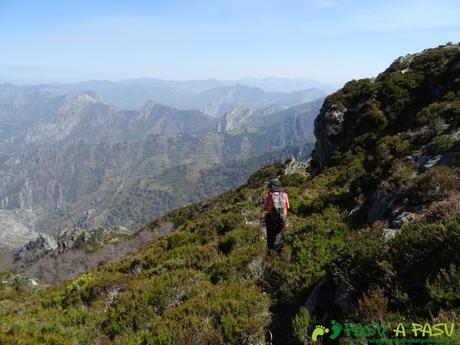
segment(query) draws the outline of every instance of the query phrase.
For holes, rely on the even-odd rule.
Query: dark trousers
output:
[[[281,224],[278,222],[273,221],[269,214],[265,216],[265,220],[267,235],[267,246],[268,250],[275,249],[278,245],[279,247],[280,237],[282,236],[279,236],[284,228],[284,224]]]

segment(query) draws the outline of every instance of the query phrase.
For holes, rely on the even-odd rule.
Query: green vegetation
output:
[[[364,322],[391,321],[458,322],[460,313],[460,230],[458,141],[454,134],[460,124],[460,48],[452,46],[428,51],[413,57],[410,63],[398,60],[374,80],[352,81],[324,102],[327,109],[345,108],[343,127],[331,137],[334,151],[327,161],[327,167],[311,178],[299,173],[284,175],[283,164],[268,165],[251,176],[246,185],[213,199],[179,209],[163,217],[160,221],[173,221],[176,231],[118,262],[105,265],[61,286],[33,288],[10,279],[0,284],[0,344],[264,344],[267,326],[281,339],[288,339],[293,344],[308,343],[314,325],[332,320]],[[266,257],[264,234],[258,222],[264,181],[278,175],[291,199],[290,222],[283,235],[283,249],[274,258]],[[373,209],[376,192],[380,193],[380,208],[396,206],[411,214],[391,236],[383,236],[396,217],[386,212],[369,221],[368,215]],[[426,155],[444,155],[446,166],[417,169],[417,156]],[[304,304],[321,281],[328,292],[312,312]],[[338,303],[333,296],[341,294],[343,303]],[[284,321],[282,328],[272,323]]]

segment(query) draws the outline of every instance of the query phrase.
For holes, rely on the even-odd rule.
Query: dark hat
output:
[[[276,192],[280,192],[282,190],[281,188],[281,184],[279,180],[277,179],[271,179],[266,183],[268,187],[272,190]]]

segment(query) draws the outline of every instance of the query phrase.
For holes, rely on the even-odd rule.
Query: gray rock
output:
[[[392,227],[393,228],[399,229],[409,222],[414,219],[414,214],[410,212],[404,211],[403,211],[397,215],[391,220],[390,224]]]
[[[434,166],[438,165],[442,157],[441,155],[432,156],[422,155],[418,157],[417,164],[417,169],[421,171],[424,171],[429,169],[433,167]]]
[[[353,302],[353,296],[354,290],[341,286],[340,286],[335,290],[334,297],[334,304],[338,307],[343,311],[350,311],[356,308]]]
[[[402,161],[407,163],[416,162],[417,162],[420,156],[421,155],[415,154],[414,155],[410,155],[403,158]]]
[[[243,102],[235,102],[230,108],[224,115],[219,125],[218,131],[223,131],[221,132],[229,131],[240,128],[245,121],[254,115],[255,112],[249,108],[247,104]]]
[[[31,209],[21,209],[17,208],[12,210],[0,210],[0,249],[13,250],[19,249],[30,241],[35,240],[39,234],[35,231],[38,220],[38,216]]]
[[[313,290],[308,297],[306,303],[305,301],[305,306],[311,314],[314,314],[320,306],[320,304],[325,302],[325,297],[330,294],[331,287],[328,279],[324,278],[315,286]]]
[[[347,110],[343,105],[334,105],[327,107],[323,105],[319,115],[315,120],[314,125],[314,133],[317,139],[312,157],[314,164],[312,165],[313,169],[313,173],[315,173],[322,168],[332,152],[335,145],[332,139],[332,137],[341,133],[343,129],[344,116]]]
[[[24,246],[16,255],[16,261],[21,261],[26,263],[34,261],[52,252],[58,248],[58,243],[50,236],[41,232],[36,240],[31,241]]]
[[[400,229],[385,228],[382,232],[382,237],[387,240],[395,237],[399,230]]]
[[[264,270],[263,264],[263,260],[261,256],[256,256],[258,257],[254,257],[248,265],[248,268],[251,273],[252,277],[256,280],[259,280],[263,278]]]
[[[380,190],[376,190],[372,195],[370,200],[371,204],[368,214],[367,218],[367,222],[370,224],[374,223],[376,220],[380,219],[391,210],[398,196],[394,196],[389,199],[386,198],[384,192]]]
[[[329,279],[323,278],[314,288],[308,297],[305,306],[311,314],[320,314],[324,315],[329,313],[336,309],[343,311],[352,311],[355,307],[353,300],[354,291],[351,287],[340,286],[336,287]]]
[[[294,173],[298,173],[303,175],[307,175],[307,170],[309,166],[310,159],[306,161],[297,161],[293,155],[290,159],[285,162],[285,175],[293,174]]]
[[[118,295],[121,289],[118,287],[113,287],[107,290],[107,296],[105,304],[105,310],[106,310],[115,302]]]

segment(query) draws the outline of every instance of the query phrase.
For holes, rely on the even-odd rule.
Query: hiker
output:
[[[267,252],[278,249],[282,230],[286,224],[286,219],[289,206],[289,202],[288,195],[282,191],[281,185],[279,179],[272,179],[266,183],[268,190],[263,199],[263,211],[265,214],[260,222],[265,223],[267,234]]]

